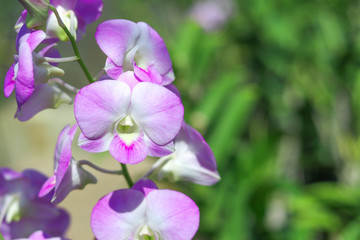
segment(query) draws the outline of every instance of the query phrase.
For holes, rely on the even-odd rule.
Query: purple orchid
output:
[[[17,37],[16,48],[19,55],[15,55],[15,62],[10,68],[5,76],[4,87],[4,93],[5,97],[9,97],[15,88],[16,99],[18,107],[16,117],[21,121],[25,121],[29,119],[38,112],[46,108],[56,108],[62,103],[71,103],[72,99],[67,94],[62,91],[54,84],[50,85],[47,83],[50,78],[64,75],[63,70],[46,62],[44,57],[58,57],[59,53],[54,49],[52,45],[46,47],[38,53],[34,52],[35,48],[44,40],[46,36],[44,32],[40,30],[34,31],[28,30],[24,24]]]
[[[97,182],[96,178],[77,164],[77,161],[72,158],[71,145],[75,134],[77,129],[77,125],[76,124],[71,127],[68,125],[62,130],[58,138],[55,151],[54,162],[54,175],[47,180],[43,185],[39,193],[39,197],[45,197],[48,193],[54,189],[54,193],[51,201],[56,204],[61,202],[73,189],[82,189],[88,184]]]
[[[102,0],[50,0],[50,4],[54,6],[57,10],[63,22],[75,39],[80,38],[85,34],[87,25],[97,20],[100,16],[102,12],[103,5]],[[51,11],[47,20],[46,29],[46,38],[55,41],[58,39],[62,41],[67,41],[69,40],[66,34],[63,30],[59,25],[56,18],[55,14]],[[15,30],[21,27],[25,24],[28,11],[24,10],[18,20],[15,26]]]
[[[74,105],[75,118],[82,132],[79,139],[79,145],[84,149],[91,152],[101,152],[109,150],[110,154],[118,161],[125,164],[135,164],[144,160],[149,153],[153,155],[166,155],[172,152],[172,141],[180,129],[183,119],[183,106],[179,97],[171,91],[164,87],[152,83],[142,82],[139,83],[131,72],[121,74],[121,80],[105,80],[93,83],[81,89],[75,98]]]
[[[64,210],[57,208],[49,202],[49,198],[47,197],[41,199],[36,196],[47,177],[34,170],[26,170],[21,173],[19,173],[7,168],[0,168],[0,222],[1,224],[0,231],[5,240],[9,240],[17,238],[22,238],[27,237],[35,231],[41,229],[50,235],[48,236],[63,236],[69,225],[69,216]]]
[[[157,32],[147,24],[143,22],[136,23],[126,20],[116,19],[118,20],[109,20],[99,25],[96,32],[95,37],[98,44],[102,50],[108,57],[105,68],[106,72],[111,78],[116,79],[120,76],[121,73],[128,71],[133,71],[136,76],[140,81],[156,83],[162,85],[168,85],[175,79],[174,75],[171,60],[165,44],[163,40]]]
[[[189,125],[184,122],[179,134],[175,137],[174,142],[175,151],[170,155],[163,158],[166,162],[159,171],[158,176],[160,179],[167,177],[175,181],[182,180],[190,181],[202,185],[211,185],[219,181],[220,177],[217,168],[215,157],[210,147],[199,133]]]
[[[51,237],[41,231],[36,231],[27,238],[20,238],[15,240],[65,240],[64,238],[60,237]]]
[[[187,196],[177,191],[163,189],[160,191],[152,180],[140,180],[130,189],[123,189],[112,192],[106,195],[97,203],[92,212],[91,219],[91,227],[96,238],[100,240],[145,239],[160,239],[183,240],[189,240],[193,238],[199,226],[199,210],[195,203]]]

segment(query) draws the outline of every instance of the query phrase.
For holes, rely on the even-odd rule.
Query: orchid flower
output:
[[[217,169],[215,157],[211,149],[202,136],[192,127],[184,122],[180,131],[174,140],[174,145],[175,151],[170,155],[163,158],[166,162],[160,169],[158,175],[160,179],[167,177],[174,181],[184,180],[203,185],[211,185],[219,181],[220,177]]]
[[[78,162],[72,158],[71,145],[78,126],[76,124],[71,127],[68,125],[62,130],[60,134],[56,145],[54,161],[54,175],[47,180],[43,185],[39,193],[39,197],[43,197],[47,195],[50,191],[54,190],[53,196],[51,201],[56,204],[61,202],[73,189],[83,189],[87,184],[92,183],[96,183],[97,181],[95,177],[76,163]]]
[[[171,60],[165,44],[163,40],[157,32],[147,24],[143,22],[135,23],[127,20],[118,19],[114,20],[109,20],[99,25],[96,32],[95,37],[98,44],[101,49],[108,57],[106,63],[105,69],[110,78],[117,79],[121,73],[128,71],[133,71],[135,75],[140,81],[151,82],[162,85],[168,85],[175,79],[174,75]]]
[[[122,74],[123,81],[115,80],[104,80],[90,84],[81,89],[75,98],[74,105],[75,118],[82,132],[79,139],[79,145],[84,149],[91,152],[101,152],[109,150],[110,154],[118,161],[125,164],[135,164],[144,160],[152,148],[158,154],[162,154],[155,146],[162,146],[171,148],[171,142],[177,134],[181,127],[184,112],[182,103],[178,96],[166,88],[152,83],[142,82],[138,83],[133,74],[129,73]],[[167,154],[172,151],[170,149]]]
[[[34,31],[28,30],[24,24],[17,37],[16,46],[18,55],[15,55],[15,62],[10,68],[5,76],[4,87],[4,93],[5,97],[9,97],[15,88],[16,99],[18,107],[16,116],[19,120],[24,121],[28,120],[38,112],[46,108],[56,108],[62,103],[71,103],[72,99],[67,94],[62,91],[54,84],[50,85],[47,83],[50,78],[64,75],[64,71],[47,62],[45,57],[58,57],[59,53],[51,47],[55,45],[51,45],[46,47],[38,53],[34,52],[35,48],[45,39],[45,33],[40,30]]]
[[[19,173],[7,168],[0,168],[0,231],[5,240],[9,240],[17,238],[22,238],[27,237],[35,231],[41,229],[51,236],[63,236],[69,225],[69,216],[64,210],[57,208],[49,202],[49,198],[47,196],[42,199],[38,198],[37,196],[42,184],[47,180],[45,176],[34,170],[26,170],[21,173]]]
[[[125,240],[130,239],[134,240],[145,239],[186,240],[190,240],[194,237],[199,225],[199,210],[195,203],[187,196],[177,191],[163,189],[159,190],[153,181],[149,180],[140,180],[130,189],[122,189],[110,193],[101,198],[92,211],[91,220],[91,228],[96,238],[100,240]]]

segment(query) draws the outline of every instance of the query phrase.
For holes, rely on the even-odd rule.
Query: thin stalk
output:
[[[50,84],[55,83],[56,83],[64,87],[70,91],[75,93],[76,95],[79,91],[80,90],[71,85],[58,78],[53,78],[48,81]]]
[[[78,161],[77,162],[78,166],[85,165],[92,167],[94,169],[103,173],[110,174],[120,175],[124,173],[120,170],[116,171],[104,169],[86,160],[80,160]]]
[[[72,57],[54,58],[48,57],[43,57],[41,60],[43,61],[55,63],[61,63],[68,62],[77,61],[80,59],[76,56],[72,56]]]
[[[123,171],[123,175],[126,180],[129,187],[130,189],[134,184],[130,176],[126,165],[121,163],[122,171]]]
[[[77,60],[79,64],[87,78],[90,84],[94,82],[94,80],[91,76],[87,68],[80,55],[80,53],[77,46],[76,41],[66,26],[61,19],[61,18],[58,12],[54,6],[50,4],[50,8],[52,12],[53,11],[57,19],[59,26],[63,29],[70,40],[72,46],[75,54],[78,58],[78,60]]]

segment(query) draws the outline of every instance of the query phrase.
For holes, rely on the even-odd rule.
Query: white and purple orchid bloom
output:
[[[49,197],[42,198],[38,198],[38,193],[42,185],[46,181],[46,177],[40,173],[34,170],[26,170],[20,173],[14,171],[8,168],[0,168],[0,231],[5,240],[9,240],[27,237],[34,232],[40,229],[42,230],[51,236],[63,236],[69,225],[69,215],[63,210],[50,203]]]
[[[53,77],[63,76],[64,71],[54,65],[56,64],[50,64],[46,61],[46,57],[56,58],[60,57],[58,51],[53,48],[54,45],[50,45],[41,50],[38,54],[34,52],[35,48],[44,40],[46,36],[44,32],[40,30],[34,31],[28,30],[24,24],[17,37],[16,48],[19,55],[15,55],[15,62],[10,68],[5,76],[4,87],[4,96],[8,98],[15,89],[16,99],[18,107],[17,112],[15,116],[21,121],[26,121],[45,108],[56,108],[62,103],[72,103],[72,99],[55,84],[48,84],[48,80]]]
[[[175,79],[174,75],[171,60],[165,44],[163,40],[157,32],[147,24],[143,22],[135,23],[127,20],[117,19],[115,20],[109,20],[99,25],[95,34],[96,41],[101,49],[108,57],[106,63],[105,70],[111,78],[116,79],[120,76],[121,73],[128,71],[133,71],[136,77],[141,81],[146,82],[150,82],[162,85],[168,85]]]
[[[39,197],[47,196],[53,189],[53,195],[51,201],[56,204],[61,202],[72,190],[77,189],[82,189],[88,184],[97,182],[96,178],[90,173],[77,164],[77,161],[72,157],[71,144],[77,129],[77,125],[75,124],[71,127],[68,125],[62,130],[58,138],[55,151],[54,162],[54,175],[47,180],[43,185],[39,193]]]
[[[86,26],[97,20],[100,16],[102,12],[103,4],[102,0],[50,0],[50,4],[54,6],[58,12],[63,22],[70,32],[75,39],[80,38],[85,34],[86,30]],[[46,38],[49,41],[69,41],[68,37],[64,31],[59,25],[55,15],[52,11],[49,15],[46,26]],[[24,10],[18,20],[15,26],[15,30],[19,29],[25,24],[28,11]]]
[[[38,230],[40,231],[37,231],[32,234],[27,238],[19,238],[15,240],[65,240],[65,238],[59,237],[50,237],[50,236],[46,234],[42,231]]]
[[[184,109],[179,97],[171,91],[164,87],[156,84],[145,82],[139,82],[130,71],[121,75],[121,80],[105,80],[93,83],[81,89],[75,98],[74,105],[75,118],[82,132],[79,138],[79,143],[80,147],[87,151],[94,152],[98,152],[109,151],[112,156],[118,161],[125,164],[136,164],[144,160],[148,155],[153,156],[162,156],[167,155],[172,152],[172,144],[171,142],[180,130],[183,120]]]
[[[130,189],[123,189],[112,192],[106,195],[97,203],[92,212],[91,219],[91,228],[96,238],[100,240],[125,240],[130,239],[135,240],[144,239],[185,240],[191,240],[197,231],[199,224],[199,210],[195,202],[185,195],[176,191],[164,189],[159,190],[153,181],[149,180],[140,180]]]
[[[165,177],[173,181],[183,180],[192,182],[203,185],[211,185],[219,181],[220,177],[217,168],[215,157],[211,149],[202,136],[192,127],[184,122],[180,131],[173,141],[175,150],[171,155],[162,158],[157,161],[164,161],[165,163],[160,169],[157,176],[161,179]]]

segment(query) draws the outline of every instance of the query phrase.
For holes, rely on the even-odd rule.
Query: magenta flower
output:
[[[151,82],[158,84],[165,85],[170,84],[174,79],[174,75],[171,60],[165,44],[163,40],[158,33],[147,24],[143,22],[136,23],[126,20],[116,19],[118,20],[109,20],[99,25],[96,32],[95,37],[99,46],[108,57],[105,68],[108,75],[113,79],[117,79],[121,73],[128,71],[133,71],[136,76],[140,81]]]
[[[0,231],[5,240],[9,240],[17,238],[22,238],[27,237],[34,232],[40,229],[42,230],[51,236],[63,236],[69,225],[69,216],[65,211],[51,204],[48,197],[41,199],[36,196],[47,177],[34,170],[26,170],[21,173],[19,173],[7,168],[0,168]]]
[[[171,190],[159,190],[151,180],[140,180],[130,189],[123,189],[112,192],[106,195],[97,203],[92,212],[91,219],[91,227],[96,239],[103,240],[152,239],[177,240],[189,240],[193,238],[199,226],[199,210],[195,203],[187,196],[179,192]]]
[[[180,129],[183,119],[183,106],[179,97],[169,90],[159,85],[145,82],[138,83],[133,74],[129,73],[122,74],[123,81],[117,80],[105,80],[93,83],[81,89],[75,98],[74,105],[75,118],[84,136],[80,136],[79,143],[82,148],[91,152],[101,152],[109,150],[110,154],[118,161],[125,164],[135,164],[144,160],[149,152],[161,155],[164,150],[168,155],[171,151],[171,142]],[[155,147],[160,145],[160,149]]]
[[[51,237],[39,230],[40,231],[37,231],[32,234],[27,238],[21,238],[15,240],[64,240],[64,238],[60,237]]]
[[[24,24],[17,37],[16,46],[18,55],[15,55],[15,62],[10,68],[5,76],[4,87],[4,93],[5,97],[9,97],[15,88],[16,99],[18,107],[16,117],[21,121],[25,121],[29,119],[38,112],[46,108],[57,108],[62,102],[71,103],[72,99],[65,93],[58,88],[56,84],[50,85],[46,82],[52,77],[62,76],[65,73],[60,69],[50,64],[44,60],[44,57],[58,57],[59,53],[51,47],[55,46],[53,45],[46,47],[38,53],[34,52],[35,48],[45,39],[45,34],[42,30],[34,31],[28,30]]]
[[[217,168],[215,157],[211,149],[200,134],[192,127],[184,122],[179,134],[175,137],[174,142],[175,151],[170,155],[163,158],[168,161],[163,165],[158,174],[159,179],[167,177],[174,181],[183,180],[189,181],[203,185],[211,185],[219,181],[220,177]]]
[[[92,183],[96,183],[97,181],[95,177],[76,163],[78,162],[72,158],[71,145],[75,134],[77,129],[77,125],[76,124],[71,127],[68,125],[62,130],[58,138],[55,151],[54,162],[54,175],[47,180],[43,185],[39,193],[39,197],[43,197],[47,195],[50,191],[54,190],[53,196],[51,201],[56,204],[61,202],[73,189],[83,189],[87,184]]]

